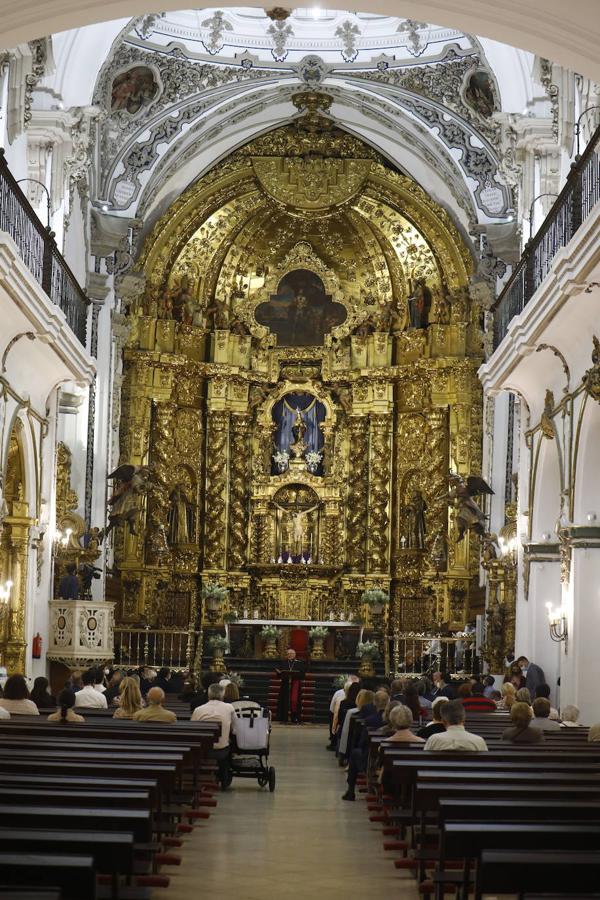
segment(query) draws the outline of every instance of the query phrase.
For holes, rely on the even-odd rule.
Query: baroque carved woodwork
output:
[[[310,120],[269,133],[230,155],[180,196],[149,234],[138,261],[140,292],[129,301],[130,337],[125,351],[120,460],[152,468],[153,478],[138,536],[116,532],[115,547],[122,585],[121,618],[159,625],[181,619],[188,604],[191,627],[200,621],[202,584],[211,580],[229,588],[229,598],[210,626],[227,612],[274,619],[307,620],[365,617],[360,598],[365,588],[382,587],[390,592],[390,610],[377,626],[390,631],[438,628],[445,622],[462,625],[477,601],[478,542],[469,534],[457,548],[447,504],[447,475],[450,467],[465,475],[481,466],[481,399],[476,373],[481,358],[477,336],[479,309],[467,288],[471,267],[469,251],[448,215],[414,181],[395,171],[362,142],[327,125],[313,109]],[[408,533],[410,509],[416,494],[422,503],[418,547]]]

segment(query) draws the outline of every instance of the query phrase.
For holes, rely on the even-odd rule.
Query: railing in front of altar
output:
[[[600,200],[600,128],[592,137],[580,159],[573,165],[564,187],[535,236],[528,242],[521,258],[492,308],[494,313],[494,350],[506,336],[511,320],[521,313],[548,274],[553,261],[559,251],[566,246]]]
[[[199,635],[199,631],[189,630],[116,627],[114,633],[114,658],[115,664],[126,667],[136,667],[146,665],[154,667],[187,668],[192,666]]]
[[[475,632],[450,636],[404,633],[397,633],[389,637],[392,644],[392,666],[395,673],[418,676],[425,674],[430,675],[436,671],[452,674],[477,675],[482,672],[482,660],[478,651]]]
[[[53,233],[43,226],[30,203],[9,169],[2,149],[0,149],[0,230],[7,232],[14,241],[26,266],[52,302],[62,310],[69,326],[83,346],[86,341],[86,323],[89,301],[56,244]]]

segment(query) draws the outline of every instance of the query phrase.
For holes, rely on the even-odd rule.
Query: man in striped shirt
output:
[[[491,699],[484,696],[484,686],[480,683],[476,683],[472,685],[471,696],[465,697],[462,701],[464,707],[467,712],[481,712],[486,713],[496,711],[496,703]]]

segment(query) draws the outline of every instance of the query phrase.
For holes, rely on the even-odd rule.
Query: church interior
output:
[[[511,2],[501,23],[495,3],[379,1],[371,8],[243,7],[148,10],[139,2],[7,0],[0,26],[0,898],[121,898],[262,897],[276,890],[295,898],[347,896],[353,887],[374,898],[600,898],[600,661],[600,75],[598,19],[593,0]]]

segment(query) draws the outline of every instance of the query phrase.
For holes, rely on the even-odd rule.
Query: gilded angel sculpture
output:
[[[467,531],[472,530],[482,537],[486,532],[486,517],[472,497],[484,494],[492,495],[495,493],[486,482],[480,476],[469,476],[465,479],[456,473],[450,473],[449,478],[450,491],[448,497],[448,502],[457,508],[456,522],[458,532],[457,543],[461,541]]]
[[[124,463],[107,476],[107,480],[112,480],[116,483],[112,495],[107,502],[110,509],[108,516],[108,526],[103,536],[107,536],[114,527],[127,525],[132,535],[138,534],[135,525],[135,520],[141,507],[141,496],[148,490],[152,474],[151,469],[147,466],[137,466]]]

